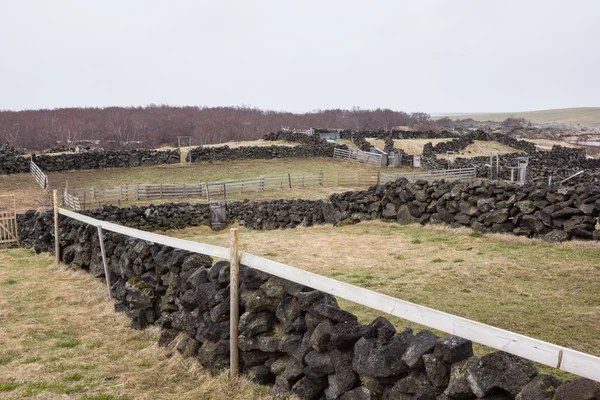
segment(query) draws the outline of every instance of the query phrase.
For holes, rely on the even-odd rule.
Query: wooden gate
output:
[[[6,248],[19,245],[18,228],[16,218],[16,205],[14,196],[10,195],[0,196],[0,248]]]
[[[209,203],[210,217],[211,225],[211,229],[218,230],[226,228],[227,224],[227,218],[226,201],[212,201]]]

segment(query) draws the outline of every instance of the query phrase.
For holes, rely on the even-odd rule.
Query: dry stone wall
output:
[[[69,154],[62,154],[53,156],[47,155],[31,156],[35,163],[45,172],[58,172],[63,171],[131,167],[180,163],[180,157],[179,150],[167,150],[163,151],[138,149],[138,150],[106,151],[93,151]],[[18,155],[10,146],[0,145],[0,174],[27,173],[30,169],[30,158]]]
[[[188,154],[187,160],[192,162],[215,161],[227,161],[245,159],[262,159],[285,158],[329,157],[332,157],[335,147],[347,149],[347,146],[341,146],[325,142],[317,145],[281,146],[251,146],[232,148],[228,146],[212,147],[200,147],[192,149]]]
[[[412,223],[429,224],[447,224],[453,227],[469,227],[480,232],[503,233],[540,238],[552,242],[573,239],[600,240],[600,230],[596,229],[600,212],[600,185],[581,184],[565,187],[530,184],[524,186],[493,182],[471,181],[436,182],[418,181],[410,184],[405,178],[361,191],[353,191],[331,195],[329,201],[317,200],[281,200],[228,202],[227,213],[229,223],[236,221],[247,227],[258,230],[291,228],[329,223],[336,225],[377,219],[392,220],[402,224]],[[210,225],[208,204],[169,203],[159,205],[124,208],[109,206],[81,212],[97,219],[113,222],[148,231],[179,229],[189,226]],[[25,246],[34,247],[39,251],[51,250],[43,247],[51,233],[51,227],[39,222],[46,220],[48,212],[32,211],[17,216],[21,240]]]
[[[501,352],[494,352],[480,357],[474,356],[471,342],[456,336],[439,337],[428,330],[414,332],[410,329],[398,330],[383,316],[367,324],[360,323],[355,315],[340,308],[334,296],[242,266],[240,270],[240,297],[239,342],[241,371],[256,382],[272,386],[274,396],[279,399],[292,394],[307,400],[475,399],[592,399],[596,397],[568,397],[575,393],[598,395],[600,387],[592,381],[580,379],[571,382],[561,381],[550,375],[541,375],[530,361]],[[214,262],[212,258],[107,232],[104,237],[112,295],[116,300],[115,309],[129,316],[133,328],[142,329],[152,324],[161,329],[159,344],[173,346],[185,356],[198,358],[204,367],[215,373],[229,366],[229,281],[230,267],[227,261]],[[61,261],[73,268],[85,270],[104,282],[104,273],[96,229],[76,221],[61,217],[60,226]],[[52,213],[38,213],[39,231],[52,233]],[[39,248],[52,249],[53,236],[49,233]]]

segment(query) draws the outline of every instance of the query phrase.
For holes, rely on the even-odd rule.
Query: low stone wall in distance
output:
[[[94,151],[53,155],[38,155],[31,158],[45,173],[75,170],[83,170],[109,168],[118,168],[180,163],[180,150],[168,150],[162,151],[137,149],[139,150],[105,151]],[[0,146],[0,174],[28,173],[30,169],[30,158],[19,155],[8,146]]]

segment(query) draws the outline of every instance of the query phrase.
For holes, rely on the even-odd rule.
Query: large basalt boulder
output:
[[[409,372],[410,369],[402,357],[413,339],[412,329],[405,329],[403,332],[395,334],[387,343],[378,343],[378,339],[368,339],[364,337],[357,342],[354,347],[353,369],[359,374],[370,376],[377,378],[383,378],[400,375]]]
[[[516,397],[516,400],[546,400],[555,399],[555,393],[561,382],[551,375],[538,375],[522,389]]]
[[[600,398],[600,383],[584,378],[580,378],[571,382],[565,383],[557,388],[555,394],[555,400],[596,400]]]
[[[453,335],[441,338],[436,343],[433,353],[437,358],[446,363],[452,364],[461,361],[465,360],[473,356],[472,342],[466,339]]]
[[[424,366],[422,357],[426,354],[433,352],[434,347],[438,341],[439,337],[427,330],[422,330],[416,334],[405,352],[402,356],[402,360],[412,369],[422,369]]]
[[[468,378],[468,372],[472,366],[478,363],[479,359],[476,357],[471,357],[471,358],[452,364],[451,369],[449,382],[447,387],[444,391],[445,395],[451,398],[462,399],[467,399],[475,397]]]
[[[322,395],[323,391],[327,388],[328,382],[326,377],[315,378],[305,377],[294,384],[291,390],[291,392],[297,395],[300,399],[305,400],[316,400]]]
[[[496,389],[501,389],[506,391],[515,396],[539,373],[531,361],[503,352],[495,352],[482,357],[474,363],[470,365],[467,371],[467,377],[471,388],[474,394],[479,397],[485,396]]]

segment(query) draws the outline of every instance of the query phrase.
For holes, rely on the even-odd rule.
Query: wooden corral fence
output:
[[[80,205],[87,207],[98,203],[115,202],[126,202],[150,200],[169,198],[182,198],[195,197],[209,200],[216,197],[224,197],[228,194],[311,186],[323,185],[323,172],[315,173],[296,173],[269,175],[258,177],[193,184],[129,184],[107,187],[93,187],[85,189],[68,189],[68,193],[79,200]]]
[[[267,175],[254,178],[250,178],[212,182],[205,183],[207,198],[222,197],[226,198],[227,194],[280,189],[323,185],[323,172],[317,173],[295,173],[272,175]]]
[[[68,189],[65,204],[74,209],[93,207],[99,203],[113,203],[142,201],[169,198],[201,198],[208,201],[218,199],[226,199],[228,195],[238,193],[255,192],[267,190],[286,189],[316,186],[343,186],[358,187],[381,184],[404,177],[410,181],[443,179],[450,180],[475,178],[475,168],[466,168],[462,169],[426,171],[427,172],[402,172],[392,173],[349,171],[305,173],[295,173],[266,175],[258,177],[191,184],[129,184],[107,187],[93,187],[86,189]]]
[[[0,248],[5,248],[20,244],[19,240],[17,220],[16,219],[16,203],[14,195],[2,195],[0,198]]]
[[[367,164],[373,165],[381,167],[382,165],[383,155],[357,150],[345,150],[336,148],[334,150],[333,157],[335,158]]]
[[[384,183],[397,180],[404,177],[410,181],[423,180],[429,180],[429,181],[445,179],[445,180],[472,179],[476,178],[476,168],[462,168],[459,169],[435,170],[423,172],[408,172],[386,173],[381,173],[379,183]]]
[[[239,272],[238,268],[240,264],[335,296],[410,321],[463,338],[555,368],[600,382],[600,358],[595,356],[498,328],[389,296],[254,255],[238,250],[238,229],[232,229],[229,248],[195,242],[138,230],[108,222],[98,220],[63,209],[55,201],[55,213],[97,227],[101,242],[103,229],[109,231],[146,241],[192,252],[230,260],[230,368],[231,377],[236,377],[238,372],[238,320]],[[110,283],[108,279],[107,264],[109,260],[102,251],[103,261],[110,295]],[[60,259],[60,242],[55,240],[56,264]],[[55,217],[55,238],[60,237],[58,221]]]
[[[75,210],[81,210],[81,204],[79,198],[71,194],[69,194],[67,189],[63,189],[62,194],[62,203],[63,205]]]
[[[47,189],[48,187],[48,178],[46,174],[31,160],[30,165],[30,172],[36,181],[43,189]]]

